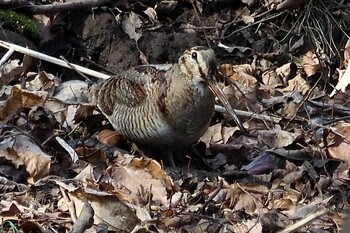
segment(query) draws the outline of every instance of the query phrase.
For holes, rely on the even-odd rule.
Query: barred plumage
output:
[[[99,107],[116,130],[123,135],[138,143],[154,146],[164,146],[179,147],[188,145],[194,143],[203,135],[207,128],[214,111],[214,96],[208,86],[213,82],[213,75],[217,66],[216,58],[213,50],[202,47],[195,47],[185,51],[176,64],[138,66],[127,71],[122,75],[115,76],[109,79],[102,87],[99,93],[98,102]]]

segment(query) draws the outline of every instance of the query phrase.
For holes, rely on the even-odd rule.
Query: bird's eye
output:
[[[197,59],[197,53],[196,52],[192,52],[191,56],[193,59]]]

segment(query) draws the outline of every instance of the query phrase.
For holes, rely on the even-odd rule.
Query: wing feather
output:
[[[145,66],[138,66],[133,68],[129,70],[122,76],[118,75],[112,77],[105,82],[99,92],[98,101],[98,105],[101,110],[108,116],[112,115],[113,111],[116,105],[124,105],[131,108],[136,106],[143,105],[148,98],[152,98],[153,93],[155,93],[159,87],[160,83],[164,83],[164,74],[169,67],[168,65],[164,65],[164,67],[158,65],[156,66],[149,65]]]

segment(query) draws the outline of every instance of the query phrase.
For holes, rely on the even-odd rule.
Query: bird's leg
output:
[[[163,152],[168,161],[167,161],[172,168],[173,168],[177,167],[175,166],[174,157],[175,149],[171,148],[172,149],[167,148],[163,150]]]

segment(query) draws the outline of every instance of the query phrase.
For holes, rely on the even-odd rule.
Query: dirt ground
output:
[[[54,39],[56,41],[49,41],[42,46],[43,50],[50,54],[56,54],[65,50],[70,46],[73,51],[67,51],[70,53],[76,53],[81,56],[86,57],[90,59],[113,73],[124,71],[133,66],[142,64],[139,50],[143,52],[150,64],[154,64],[173,63],[185,49],[195,46],[202,45],[206,45],[206,42],[202,35],[195,32],[189,33],[174,29],[158,31],[156,30],[144,31],[143,35],[137,43],[131,39],[124,33],[113,15],[106,12],[96,12],[96,13],[83,16],[84,17],[73,15],[64,20],[71,21],[70,30],[65,31],[60,35]]]

